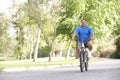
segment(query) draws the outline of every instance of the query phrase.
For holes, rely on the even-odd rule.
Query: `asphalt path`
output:
[[[0,73],[0,80],[120,80],[120,62],[119,58],[118,60],[114,60],[112,59],[110,60],[106,60],[102,61],[89,64],[89,69],[88,71],[80,72],[80,70],[78,66],[72,66],[74,67],[68,66],[60,68],[50,68],[37,71],[20,72],[4,73]]]

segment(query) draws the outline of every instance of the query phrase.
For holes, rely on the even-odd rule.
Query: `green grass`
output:
[[[33,60],[27,60],[17,61],[19,60],[11,61],[0,61],[0,70],[4,69],[5,68],[10,68],[23,67],[27,68],[31,67],[40,66],[44,66],[55,65],[59,65],[72,64],[78,64],[79,62],[78,61],[80,60],[76,59],[69,59],[65,60],[60,60],[48,62],[49,61],[45,61],[39,62],[41,61],[33,62],[31,61]],[[102,61],[97,59],[96,59],[92,59],[88,62],[93,63],[91,62]]]

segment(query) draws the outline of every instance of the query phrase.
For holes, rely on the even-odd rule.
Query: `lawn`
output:
[[[32,60],[26,60],[18,61],[20,60],[6,61],[0,61],[0,70],[4,69],[5,68],[11,68],[24,67],[26,68],[38,66],[43,66],[56,65],[60,65],[73,64],[79,64],[78,60],[79,61],[80,60],[72,58],[70,59],[64,60],[66,59],[62,60],[59,60],[59,59],[51,61],[51,62],[46,61],[46,59],[42,60],[44,61],[39,61],[42,59],[38,59],[37,62],[33,62]],[[88,62],[92,63],[93,62],[100,61],[102,60],[96,59],[92,59]]]

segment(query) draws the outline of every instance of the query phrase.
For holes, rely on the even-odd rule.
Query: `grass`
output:
[[[40,60],[39,58],[37,62],[33,62],[32,60],[26,60],[18,61],[20,60],[8,61],[0,61],[0,70],[4,69],[5,68],[11,68],[24,67],[26,68],[38,66],[44,66],[55,65],[59,65],[72,64],[78,64],[79,62],[78,61],[80,60],[77,59],[75,59],[71,58],[73,59],[61,60],[58,59],[50,62],[46,61],[46,59],[42,60],[44,61],[38,61]],[[102,60],[96,59],[92,59],[88,62],[92,63],[93,62],[100,61]]]

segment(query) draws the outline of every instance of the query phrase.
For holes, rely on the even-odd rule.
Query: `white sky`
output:
[[[3,12],[8,15],[10,14],[9,10],[10,11],[9,9],[13,2],[13,0],[0,0],[0,13]],[[19,3],[26,2],[28,0],[14,0]]]
[[[12,3],[12,0],[0,0],[0,12],[4,12],[7,13],[8,11],[8,9]]]

